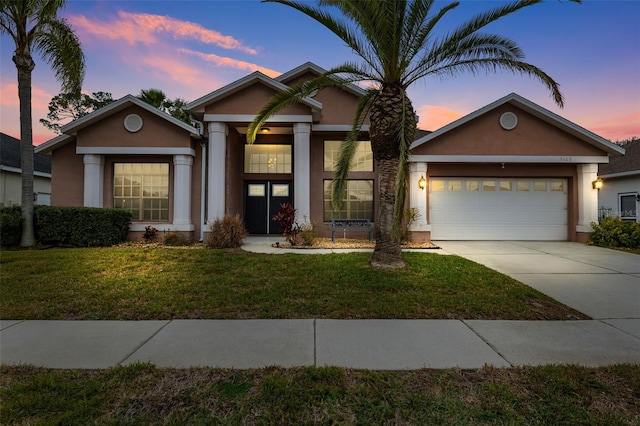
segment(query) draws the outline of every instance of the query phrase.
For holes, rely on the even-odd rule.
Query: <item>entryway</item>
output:
[[[282,234],[279,223],[272,221],[272,217],[279,212],[281,208],[281,204],[291,202],[291,182],[283,181],[249,181],[245,183],[245,206],[244,213],[245,225],[249,234]]]

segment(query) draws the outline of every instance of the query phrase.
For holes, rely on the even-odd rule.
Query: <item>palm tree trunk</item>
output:
[[[33,223],[34,209],[34,154],[32,128],[31,81],[32,72],[35,66],[31,55],[21,55],[17,54],[12,58],[17,67],[18,75],[18,88],[20,115],[21,162],[22,192],[21,206],[23,219],[21,240],[20,245],[24,247],[29,247],[35,245],[35,239]]]
[[[391,268],[400,268],[406,266],[402,258],[401,245],[399,239],[393,237],[392,232],[394,220],[394,212],[396,200],[396,185],[397,175],[400,159],[398,158],[377,159],[376,163],[378,174],[378,190],[379,200],[378,215],[376,219],[375,236],[376,243],[373,254],[369,261],[372,266]]]

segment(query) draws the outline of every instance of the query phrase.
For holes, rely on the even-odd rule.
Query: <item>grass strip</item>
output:
[[[0,295],[1,319],[54,320],[78,319],[89,320],[154,320],[179,319],[320,318],[347,319],[357,318],[428,319],[448,319],[559,320],[588,318],[582,314],[505,275],[463,258],[429,253],[404,253],[407,267],[401,270],[379,270],[367,265],[368,253],[309,255],[264,255],[235,250],[132,248],[57,249],[1,252],[2,288]]]
[[[30,424],[202,424],[229,425],[250,424],[273,425],[310,425],[331,424],[354,425],[391,424],[416,425],[504,424],[515,425],[637,425],[640,421],[640,365],[619,365],[597,368],[566,366],[522,367],[506,369],[486,368],[475,370],[362,371],[332,367],[272,368],[239,371],[204,368],[186,369],[161,369],[145,363],[105,370],[52,370],[27,366],[0,366],[0,423],[9,425]]]

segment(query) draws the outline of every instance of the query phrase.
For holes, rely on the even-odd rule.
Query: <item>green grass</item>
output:
[[[0,294],[1,319],[48,319],[141,320],[182,318],[235,319],[258,318],[411,318],[498,319],[553,319],[586,318],[585,316],[506,276],[463,258],[426,253],[404,253],[407,268],[400,270],[381,270],[367,266],[368,253],[313,255],[268,255],[248,253],[237,250],[179,249],[121,247],[117,248],[59,249],[0,252],[2,290]]]
[[[238,371],[205,368],[183,369],[162,369],[145,364],[104,370],[51,370],[26,366],[0,366],[0,423],[8,425],[33,424],[85,425],[90,424],[155,425],[236,425],[247,424],[270,425],[468,425],[636,425],[640,423],[640,365],[619,365],[597,368],[570,366],[521,367],[506,369],[487,368],[476,370],[428,370],[388,372],[353,370],[332,367],[283,369],[277,368]]]

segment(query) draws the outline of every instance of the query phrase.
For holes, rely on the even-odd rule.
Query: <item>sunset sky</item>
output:
[[[274,77],[310,60],[325,69],[357,58],[337,37],[313,20],[286,6],[250,0],[152,1],[70,0],[61,14],[72,25],[80,39],[86,56],[87,68],[83,91],[89,93],[99,91],[111,92],[115,99],[151,88],[161,89],[171,98],[179,97],[191,101],[255,71]],[[565,109],[557,108],[543,84],[529,78],[503,73],[484,75],[463,74],[446,80],[428,78],[414,85],[408,92],[420,117],[419,128],[433,130],[514,92],[613,142],[640,135],[640,1],[585,0],[582,4],[550,0],[542,4],[523,9],[489,26],[487,30],[511,38],[520,44],[529,62],[541,68],[559,82],[565,98]],[[0,42],[0,127],[2,132],[19,138],[17,83],[15,66],[11,59],[15,44],[8,35],[2,35]],[[39,123],[39,118],[45,118],[49,101],[61,90],[48,65],[37,56],[33,84],[34,145],[56,136]],[[441,32],[449,31],[476,13],[503,3],[499,1],[465,0],[438,25]],[[449,2],[436,2],[441,7]]]

